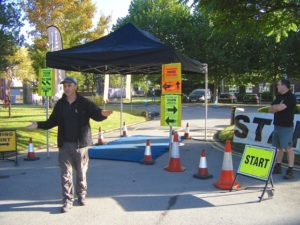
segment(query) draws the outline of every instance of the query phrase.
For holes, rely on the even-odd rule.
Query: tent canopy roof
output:
[[[87,72],[105,74],[160,74],[162,64],[173,63],[182,63],[182,70],[187,73],[204,73],[205,71],[206,65],[188,57],[180,54],[175,51],[173,47],[165,44],[151,34],[138,28],[131,24],[127,24],[108,35],[94,41],[78,46],[54,52],[48,52],[46,56],[46,63],[48,67],[59,69],[75,71]]]

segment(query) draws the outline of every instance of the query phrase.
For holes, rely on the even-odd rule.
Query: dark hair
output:
[[[284,79],[284,78],[280,80],[281,84],[284,85],[289,89],[290,89],[290,85],[291,87],[290,82],[288,79]]]

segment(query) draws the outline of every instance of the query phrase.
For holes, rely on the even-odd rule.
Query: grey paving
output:
[[[182,173],[169,173],[163,169],[168,163],[168,153],[160,157],[153,166],[147,166],[136,163],[101,160],[90,160],[88,175],[89,188],[88,193],[88,205],[83,207],[75,205],[69,213],[59,214],[61,193],[57,157],[57,149],[51,149],[50,159],[43,150],[36,153],[42,158],[38,161],[26,162],[20,159],[20,165],[15,167],[12,162],[0,161],[0,190],[0,224],[7,225],[27,224],[32,225],[50,224],[77,225],[93,224],[102,225],[132,225],[155,224],[166,225],[170,224],[181,225],[218,224],[222,225],[261,224],[271,225],[288,224],[293,225],[300,224],[300,194],[300,173],[296,171],[296,178],[292,181],[284,181],[281,176],[274,176],[275,186],[275,196],[271,199],[267,199],[258,204],[259,190],[246,190],[230,192],[216,189],[212,184],[218,180],[222,165],[223,153],[216,143],[191,140],[185,142],[185,145],[180,148],[182,165],[186,167],[186,171]],[[151,135],[168,135],[168,128],[159,127],[159,121],[151,121],[128,128],[130,135],[146,134]],[[195,118],[203,113],[203,107],[186,107],[183,114],[184,122],[189,121],[194,135],[202,136],[203,120]],[[208,180],[199,180],[192,177],[198,168],[199,158],[201,149],[206,149],[209,171],[214,177]],[[216,129],[229,123],[230,108],[211,109],[210,115],[215,117],[209,123],[209,127]],[[247,178],[241,177],[239,181],[243,187],[251,186],[262,186],[261,182]],[[112,140],[118,138],[119,131],[105,134],[105,139]],[[236,171],[240,160],[239,156],[233,155],[233,164]]]

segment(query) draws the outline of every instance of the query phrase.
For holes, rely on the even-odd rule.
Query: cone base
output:
[[[155,161],[153,160],[149,160],[151,161],[147,160],[147,161],[144,160],[139,163],[146,165],[151,165],[155,164]]]
[[[164,168],[166,170],[169,172],[181,172],[185,171],[185,167],[182,167],[181,165],[180,158],[171,158],[169,161],[169,165]]]
[[[224,190],[230,190],[231,188],[231,186],[232,186],[233,189],[237,189],[240,188],[240,184],[237,182],[235,182],[233,186],[232,185],[233,184],[231,183],[227,183],[218,182],[214,183],[214,186],[219,189]]]
[[[209,174],[206,175],[194,174],[193,177],[199,179],[209,179],[213,177],[213,175]]]
[[[97,142],[99,143],[94,144],[98,146],[99,145],[105,145],[107,143],[105,142]]]
[[[33,157],[29,158],[24,158],[24,161],[35,161],[40,159],[40,157]]]
[[[184,137],[183,138],[187,140],[190,140],[191,138],[191,136],[189,135],[184,134]]]

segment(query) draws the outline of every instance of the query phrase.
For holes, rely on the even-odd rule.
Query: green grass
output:
[[[123,99],[123,102],[126,104],[145,104],[147,102],[149,104],[153,104],[152,101],[152,97],[132,97],[132,100],[127,99]],[[161,100],[161,97],[160,96],[156,96],[155,101],[156,104],[159,104]],[[114,102],[120,102],[120,99],[118,98],[119,99],[115,98],[117,99],[112,99],[109,101]]]
[[[0,128],[3,129],[12,128],[17,129],[18,143],[17,143],[19,151],[26,150],[29,138],[32,137],[34,146],[36,148],[41,148],[45,147],[46,143],[46,131],[38,129],[32,131],[24,129],[27,125],[31,124],[31,121],[44,121],[46,117],[45,116],[45,109],[39,106],[13,106],[11,113],[11,118],[8,118],[8,110],[0,107]],[[119,128],[120,120],[120,114],[118,108],[110,107],[105,107],[114,110],[113,114],[106,120],[98,122],[91,120],[90,121],[92,132],[94,135],[97,134],[99,128],[101,125],[102,130],[106,131],[114,129]],[[142,111],[133,108],[132,112],[129,110],[124,111],[123,116],[123,121],[126,121],[127,125],[131,124],[145,121],[145,119],[142,115]],[[54,129],[49,130],[49,141],[50,145],[57,145],[57,128],[52,128]],[[49,116],[51,112],[51,109],[49,109]]]

